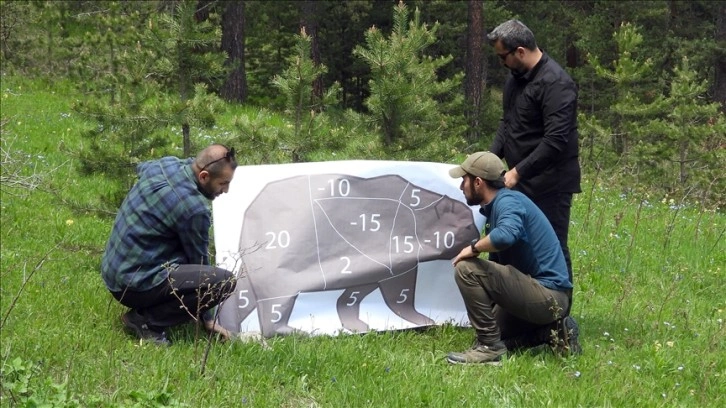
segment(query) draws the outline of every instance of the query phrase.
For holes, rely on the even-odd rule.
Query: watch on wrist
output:
[[[475,246],[476,242],[477,241],[470,243],[470,247],[473,253],[478,254],[482,253],[480,252],[482,251],[477,250]]]

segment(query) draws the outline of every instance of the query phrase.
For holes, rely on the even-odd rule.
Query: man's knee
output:
[[[491,262],[491,261],[475,258],[471,258],[469,259],[465,259],[456,264],[455,271],[455,280],[457,284],[461,282],[467,282],[480,281],[485,278],[491,273],[497,270],[489,267]]]
[[[225,299],[232,294],[236,287],[236,279],[235,274],[230,271],[224,270],[220,284],[220,290],[222,298]]]
[[[458,280],[467,277],[471,274],[473,261],[472,259],[463,259],[456,264],[455,269],[455,279]]]

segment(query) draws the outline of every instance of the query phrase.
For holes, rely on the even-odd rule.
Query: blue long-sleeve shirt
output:
[[[551,225],[540,209],[528,198],[520,192],[506,189],[500,189],[495,197],[490,203],[483,206],[480,211],[486,218],[485,230],[497,252],[490,253],[490,260],[505,265],[511,265],[520,271],[531,276],[547,288],[562,291],[572,288],[564,256],[558,239]]]
[[[199,191],[191,165],[192,159],[179,159],[175,157],[165,157],[158,160],[141,163],[137,166],[138,180],[124,200],[118,212],[102,259],[101,274],[108,289],[115,292],[127,289],[138,291],[148,290],[162,283],[168,276],[167,264],[209,264],[208,251],[211,216],[208,199]]]

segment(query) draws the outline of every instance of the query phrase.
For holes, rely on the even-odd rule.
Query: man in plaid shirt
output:
[[[120,317],[124,325],[141,339],[163,345],[170,345],[165,332],[167,327],[202,318],[206,328],[227,337],[229,333],[214,322],[213,308],[229,296],[235,288],[235,277],[232,272],[209,265],[208,247],[211,222],[210,201],[227,191],[237,165],[233,150],[217,143],[204,149],[193,159],[163,158],[138,164],[137,171],[139,178],[126,197],[119,210],[102,260],[101,275],[111,294],[122,304],[131,309]]]

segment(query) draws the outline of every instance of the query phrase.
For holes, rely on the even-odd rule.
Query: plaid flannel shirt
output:
[[[158,160],[141,163],[136,167],[139,178],[126,197],[119,210],[102,260],[101,275],[108,289],[115,292],[126,290],[144,291],[155,287],[168,278],[168,265],[179,264],[209,264],[208,250],[211,221],[210,201],[199,191],[191,165],[192,159],[179,159],[175,157],[165,157]]]

